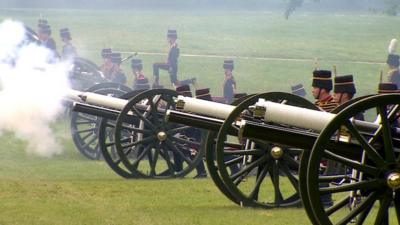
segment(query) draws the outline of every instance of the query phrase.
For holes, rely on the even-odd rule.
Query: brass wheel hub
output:
[[[271,155],[274,159],[278,159],[282,157],[284,153],[283,149],[281,147],[275,146],[271,149]]]
[[[158,131],[157,137],[159,141],[165,141],[167,138],[167,134],[165,132],[161,131],[159,133]]]
[[[396,190],[400,188],[400,173],[398,172],[394,172],[390,173],[387,177],[387,185],[394,190]]]

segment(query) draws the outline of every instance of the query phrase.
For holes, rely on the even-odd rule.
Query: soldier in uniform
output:
[[[313,75],[312,87],[313,87],[312,91],[313,97],[317,100],[314,104],[322,110],[329,112],[333,110],[337,105],[333,100],[333,98],[330,93],[332,89],[332,84],[331,71],[325,70],[314,70]],[[321,195],[321,200],[325,207],[329,207],[333,205],[332,194]],[[329,183],[320,183],[319,187],[329,187]],[[326,161],[323,166],[326,168],[328,162]]]
[[[235,81],[233,76],[234,62],[233,60],[224,60],[223,68],[225,71],[225,76],[223,86],[223,97],[225,98],[225,102],[226,104],[230,104],[232,103],[234,99],[234,95],[236,91],[236,81]]]
[[[110,77],[110,81],[115,83],[126,84],[127,80],[125,75],[120,67],[120,65],[122,61],[121,54],[119,53],[111,53],[111,57],[112,67]]]
[[[53,52],[54,56],[58,57],[59,56],[57,52],[56,44],[54,40],[51,36],[51,28],[49,25],[45,24],[44,24],[40,26],[39,29],[38,37],[41,43],[41,45],[47,48]]]
[[[177,74],[178,70],[178,59],[180,51],[178,47],[178,45],[176,41],[177,39],[177,34],[176,30],[168,30],[167,35],[167,37],[170,47],[168,54],[167,62],[158,62],[153,64],[153,75],[155,80],[154,81],[153,86],[158,86],[159,84],[159,71],[160,69],[169,71],[170,79],[171,83],[177,86],[178,84]]]
[[[60,36],[65,45],[62,46],[61,57],[64,59],[71,59],[77,56],[76,48],[72,45],[71,40],[72,40],[70,32],[68,28],[62,28],[64,29],[60,29]]]
[[[334,102],[338,104],[336,105],[341,105],[353,99],[354,95],[355,95],[356,91],[355,85],[353,79],[353,75],[345,75],[343,76],[336,76],[334,79],[334,96],[333,94]],[[358,113],[354,118],[358,120],[364,120],[364,116],[363,113]]]
[[[292,94],[294,94],[304,98],[306,96],[306,92],[303,85],[302,84],[299,84],[291,86]]]
[[[325,70],[315,70],[313,73],[312,91],[313,97],[317,100],[314,104],[322,110],[328,112],[332,111],[337,105],[338,104],[333,101],[333,98],[330,92],[332,89],[332,84],[331,71]]]
[[[101,50],[101,55],[103,59],[103,63],[100,68],[102,73],[106,79],[110,79],[111,75],[111,71],[112,71],[113,64],[111,61],[111,56],[112,52],[111,48],[106,48]]]
[[[389,68],[388,77],[389,75],[389,82],[394,83],[399,87],[400,85],[400,75],[399,66],[400,62],[399,55],[393,54],[389,54],[386,62]]]
[[[141,59],[132,59],[131,61],[131,65],[132,71],[134,78],[133,86],[133,90],[145,90],[150,89],[149,81],[148,80],[145,76],[142,71],[143,68],[142,61]]]

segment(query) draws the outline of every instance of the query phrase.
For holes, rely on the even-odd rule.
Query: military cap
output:
[[[306,96],[306,92],[303,85],[302,84],[299,84],[291,86],[292,94],[298,95],[299,96],[304,97]]]
[[[393,54],[389,54],[386,62],[388,65],[396,67],[399,67],[400,63],[400,60],[399,55]]]
[[[192,97],[192,92],[191,94],[190,86],[188,85],[181,85],[183,86],[179,86],[176,88],[176,92],[177,91],[179,95],[182,95],[186,97]]]
[[[144,78],[136,79],[134,86],[134,89],[137,90],[146,90],[150,89],[150,85],[147,78],[146,77],[142,77]]]
[[[120,64],[122,60],[121,55],[120,53],[111,53],[110,56],[111,62],[119,64],[119,62]]]
[[[101,55],[103,59],[106,58],[110,58],[110,57],[112,53],[112,49],[110,48],[106,48],[101,50]]]
[[[60,29],[60,37],[64,39],[64,38],[70,40],[71,40],[71,36],[70,32],[68,28],[64,28]]]
[[[48,25],[48,21],[45,19],[39,19],[38,22],[38,26],[39,28],[45,25]]]
[[[50,35],[51,35],[51,29],[50,25],[45,24],[39,27],[39,33]]]
[[[204,88],[202,89],[198,89],[194,92],[196,93],[196,98],[199,99],[205,100],[212,101],[212,99],[210,93],[210,89],[208,88]]]
[[[167,36],[168,38],[172,38],[177,39],[177,31],[175,30],[168,30],[167,32]]]
[[[313,78],[312,87],[323,88],[323,89],[332,90],[332,84],[331,71],[325,70],[317,70],[313,71]]]
[[[355,94],[356,92],[356,90],[353,79],[353,75],[345,75],[343,76],[336,76],[334,79],[334,92],[337,93],[344,93]]]
[[[378,89],[378,93],[381,94],[395,93],[399,93],[399,91],[397,85],[394,83],[379,83]]]
[[[141,70],[143,69],[142,60],[140,59],[132,59],[131,62],[131,68],[134,69]]]
[[[234,68],[234,61],[232,60],[224,60],[223,68],[226,69],[228,69],[233,70]]]

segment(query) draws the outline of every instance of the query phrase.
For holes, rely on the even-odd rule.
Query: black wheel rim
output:
[[[260,140],[248,139],[249,143],[255,143],[257,147],[251,147],[251,150],[244,148],[227,151],[225,147],[229,145],[233,146],[239,143],[226,143],[225,140],[229,140],[236,136],[237,138],[237,128],[233,124],[237,119],[240,114],[250,106],[255,104],[259,98],[263,98],[267,100],[278,102],[284,101],[288,104],[307,108],[316,109],[315,105],[300,97],[287,93],[279,92],[270,92],[252,97],[237,106],[223,124],[218,134],[216,153],[217,163],[221,178],[229,191],[240,204],[245,206],[262,207],[266,208],[277,207],[284,207],[296,205],[300,203],[300,197],[298,191],[298,182],[297,173],[300,162],[293,159],[293,155],[299,155],[299,149],[285,149],[281,158],[277,159],[273,158],[270,153],[272,146],[271,144]],[[287,182],[290,190],[281,190],[279,185],[283,182]],[[241,161],[242,165],[240,168],[232,169],[233,163]],[[228,132],[236,133],[229,138]],[[290,168],[289,163],[296,168]],[[269,178],[265,178],[268,173]],[[279,176],[283,173],[285,176]],[[251,175],[255,172],[255,176]],[[261,123],[263,121],[256,121]]]
[[[315,216],[320,224],[346,224],[351,222],[357,224],[386,224],[400,222],[400,202],[399,189],[395,190],[387,185],[389,175],[400,173],[400,160],[399,153],[394,151],[394,146],[398,146],[398,135],[393,133],[393,128],[397,126],[398,113],[400,109],[400,94],[368,97],[347,107],[334,118],[323,130],[315,143],[310,156],[310,161],[307,171],[307,190],[309,194],[311,207]],[[346,165],[350,174],[342,177],[343,183],[338,184],[336,175],[324,176],[319,175],[319,165],[325,159]],[[378,115],[382,118],[377,129],[367,132],[363,131],[351,123],[350,119],[361,112],[371,112],[371,118],[367,120],[374,122],[374,115]],[[332,141],[337,141],[338,131],[342,134],[345,130],[362,146],[352,151],[343,152],[333,146]],[[321,195],[331,194],[336,204],[325,209]],[[324,185],[329,182],[329,186]]]
[[[204,155],[204,151],[201,145],[201,131],[188,126],[183,126],[172,123],[166,122],[165,117],[165,113],[166,109],[173,109],[175,105],[174,98],[178,95],[175,91],[164,89],[156,89],[144,92],[132,98],[122,111],[117,120],[115,136],[115,140],[117,152],[124,165],[134,174],[142,178],[169,178],[182,177],[191,172],[202,159]],[[136,115],[133,118],[132,114]],[[128,140],[126,135],[129,136]]]
[[[115,127],[115,121],[103,118],[102,117],[99,127],[99,144],[101,153],[105,161],[113,171],[122,177],[127,178],[133,178],[137,177],[136,175],[131,173],[131,171],[126,168],[119,157],[115,147],[115,141],[114,137]],[[120,97],[123,99],[130,99],[143,91],[136,90],[125,94]]]

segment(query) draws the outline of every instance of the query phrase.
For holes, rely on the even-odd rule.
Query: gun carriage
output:
[[[397,127],[400,107],[400,95],[366,96],[336,110],[337,115],[293,106],[291,97],[287,97],[282,93],[268,93],[262,96],[267,101],[259,100],[261,96],[253,96],[237,106],[224,121],[216,121],[208,127],[220,127],[217,135],[215,151],[215,164],[210,163],[210,158],[206,157],[210,171],[216,169],[224,187],[230,197],[234,202],[245,205],[270,207],[277,206],[286,206],[299,192],[308,215],[313,224],[346,224],[352,222],[359,224],[369,223],[384,224],[399,222],[400,209],[400,177],[399,131]],[[172,111],[168,112],[170,120],[183,122],[188,124],[194,121],[212,121],[209,117],[214,117],[201,103],[196,105],[189,101],[187,108],[179,107],[184,111],[192,112],[186,113]],[[281,181],[285,176],[297,191],[286,198]],[[330,195],[335,199],[335,204],[328,208],[324,208],[323,196]],[[235,160],[241,162],[243,166],[237,171],[233,171],[230,167]],[[366,122],[353,119],[356,115],[363,112],[368,116]],[[326,164],[345,169],[339,173],[332,173]],[[268,179],[274,190],[269,192],[267,187],[263,187]],[[201,118],[197,115],[190,115],[194,112],[207,114]],[[296,165],[300,169],[297,175],[292,165]],[[251,147],[242,144],[250,142],[255,144]],[[181,105],[186,105],[188,99],[184,99]],[[236,144],[237,149],[226,148]],[[241,140],[232,143],[236,136]],[[301,157],[300,162],[296,160],[296,155]],[[292,154],[300,149],[300,154]],[[262,203],[261,198],[268,199]],[[211,152],[207,149],[206,155]]]

